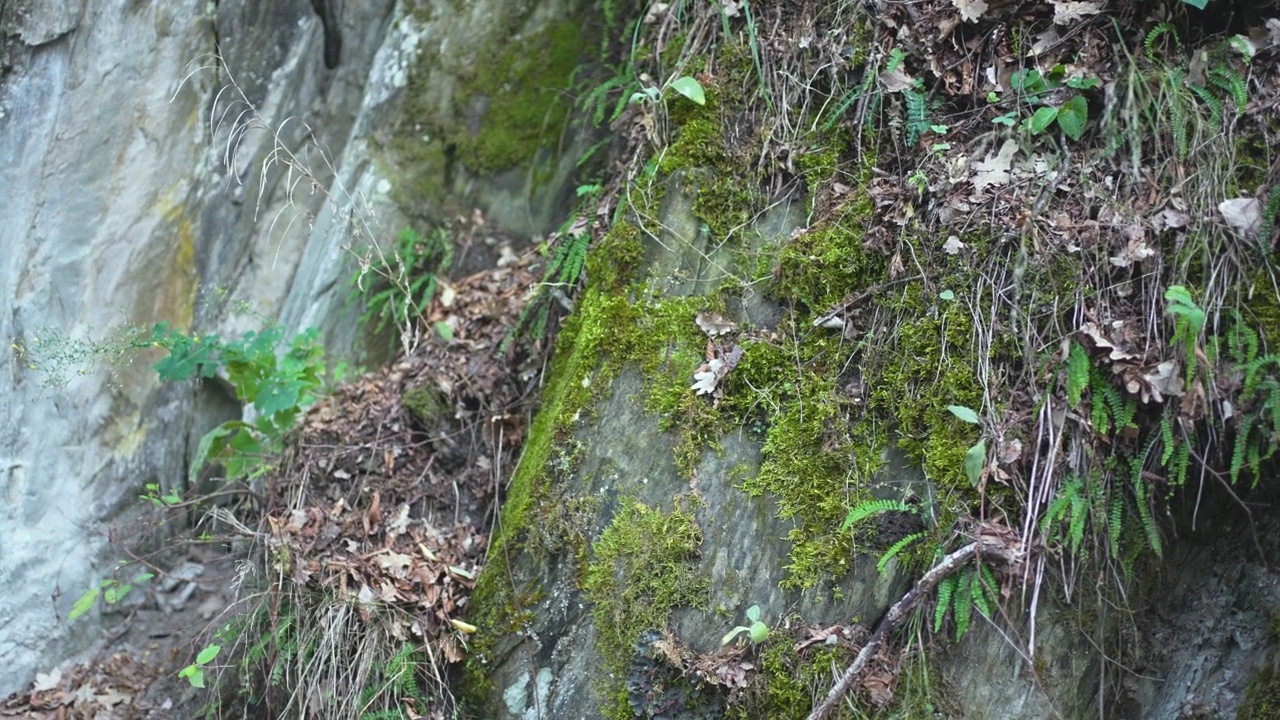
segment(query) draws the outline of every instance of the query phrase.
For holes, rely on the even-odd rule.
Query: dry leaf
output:
[[[947,239],[942,248],[945,253],[951,255],[956,255],[967,246],[955,235],[951,235]]]
[[[1224,220],[1238,235],[1249,237],[1256,236],[1260,230],[1262,218],[1262,204],[1255,198],[1236,198],[1223,201],[1218,205],[1218,209]]]
[[[975,190],[980,192],[989,185],[1006,185],[1010,180],[1009,171],[1013,157],[1017,150],[1017,142],[1007,138],[996,155],[988,154],[985,159],[973,164],[974,173],[971,179]]]
[[[714,392],[721,376],[720,372],[724,367],[725,364],[723,360],[717,358],[703,364],[694,375],[695,383],[691,388],[696,390],[698,395],[710,394]]]
[[[988,8],[988,3],[983,0],[952,0],[953,5],[959,10],[962,19],[968,22],[975,22],[981,18]]]
[[[43,692],[52,690],[56,688],[62,679],[62,673],[60,668],[56,667],[48,673],[37,673],[36,677],[31,689],[33,693]]]
[[[1068,24],[1101,12],[1101,2],[1070,2],[1054,0],[1054,23],[1060,25]]]
[[[699,312],[696,317],[695,321],[699,328],[710,337],[712,338],[732,332],[737,329],[737,324],[730,319],[719,313],[711,312]]]
[[[900,68],[890,71],[881,72],[878,77],[886,93],[896,93],[901,92],[906,89],[912,87],[913,83],[912,79]]]

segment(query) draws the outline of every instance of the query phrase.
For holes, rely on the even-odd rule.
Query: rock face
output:
[[[912,582],[892,562],[881,575],[874,556],[859,556],[834,572],[835,580],[804,589],[787,588],[792,521],[780,518],[775,498],[744,493],[744,481],[761,472],[764,438],[747,426],[717,429],[682,470],[680,425],[654,408],[652,367],[634,360],[611,372],[608,350],[555,366],[544,416],[565,412],[557,382],[573,388],[608,384],[562,426],[544,471],[522,469],[515,480],[533,483],[535,499],[505,528],[507,561],[486,568],[488,582],[498,578],[492,597],[480,592],[480,618],[500,606],[521,608],[521,619],[476,658],[489,681],[489,710],[504,718],[682,717],[722,717],[724,697],[705,685],[697,692],[683,690],[693,666],[675,670],[658,631],[670,630],[685,652],[712,654],[751,605],[759,605],[774,638],[745,657],[773,688],[750,700],[742,717],[802,717],[832,682],[831,668],[821,665],[796,696],[777,689],[776,663],[812,628],[873,624]],[[1227,717],[1239,709],[1259,669],[1273,662],[1268,640],[1280,585],[1264,559],[1278,550],[1275,522],[1241,527],[1234,502],[1222,497],[1198,509],[1200,530],[1192,530],[1189,516],[1176,518],[1177,550],[1141,563],[1123,599],[1105,579],[1076,577],[1070,567],[1048,562],[1036,608],[1034,658],[1028,651],[1030,589],[991,623],[977,618],[962,642],[935,645],[928,661],[931,716],[965,718],[1199,717]],[[685,299],[675,321],[692,326],[721,273],[734,273],[734,258],[708,243],[694,212],[700,185],[676,174],[665,184],[655,226],[664,229],[644,243],[639,284],[625,291],[642,313],[663,314]],[[880,474],[878,495],[931,497],[931,484],[892,455]],[[759,249],[784,241],[799,224],[794,203],[780,203],[748,231]],[[767,331],[784,313],[767,301],[745,297],[725,308],[730,322]],[[565,331],[576,336],[558,350],[576,352],[588,331],[570,319]],[[673,332],[666,353],[677,364],[686,336]],[[675,535],[689,538],[682,553],[668,553],[664,542]],[[589,289],[577,313],[598,313]],[[605,243],[599,252],[620,263],[618,246]],[[794,661],[786,668],[800,675],[806,666]],[[757,350],[741,339],[747,359]]]
[[[387,149],[406,146],[398,130],[423,138],[403,117],[407,85],[415,78],[432,74],[438,122],[464,128],[463,112],[471,105],[471,122],[484,123],[482,93],[460,90],[450,75],[475,66],[484,42],[505,45],[513,35],[563,20],[572,5],[461,7],[449,2],[397,4],[390,0],[320,5],[340,9],[327,41],[321,19],[306,1],[232,0],[198,5],[132,4],[125,9],[77,0],[23,0],[0,7],[0,296],[5,376],[0,382],[0,587],[0,697],[102,636],[102,618],[66,622],[73,600],[112,572],[107,538],[123,539],[120,518],[132,508],[144,483],[179,487],[195,442],[207,428],[241,411],[233,399],[210,383],[198,389],[159,386],[148,353],[119,352],[117,328],[164,322],[195,332],[234,335],[276,320],[294,331],[316,326],[330,355],[360,359],[365,351],[356,308],[347,302],[353,255],[371,243],[385,243],[408,223],[448,222],[440,212],[481,209],[493,231],[544,232],[559,218],[567,171],[540,174],[538,201],[531,206],[525,159],[494,159],[474,172],[460,161],[449,179],[466,193],[437,192],[431,208],[417,207]],[[340,57],[333,57],[334,29],[342,36]],[[544,162],[559,163],[559,153],[542,153]]]

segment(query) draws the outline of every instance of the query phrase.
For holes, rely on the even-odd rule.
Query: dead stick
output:
[[[873,634],[853,662],[844,672],[824,699],[808,716],[808,720],[821,720],[835,707],[857,678],[867,663],[876,653],[885,640],[915,606],[945,578],[955,572],[968,561],[977,555],[1010,564],[1017,558],[1018,551],[1001,543],[997,539],[980,538],[945,557],[919,579],[913,588],[888,610]]]

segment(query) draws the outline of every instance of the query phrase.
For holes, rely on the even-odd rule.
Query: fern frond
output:
[[[1163,22],[1158,24],[1150,31],[1149,31],[1144,39],[1143,45],[1146,57],[1151,60],[1156,54],[1155,44],[1161,37],[1168,34],[1174,41],[1179,54],[1182,50],[1182,44],[1177,32],[1172,23],[1168,22]]]
[[[913,145],[917,143],[924,132],[928,130],[930,125],[927,101],[925,95],[913,88],[909,87],[902,90],[907,113],[906,134],[908,144]]]
[[[1272,249],[1271,244],[1280,214],[1280,183],[1276,183],[1271,189],[1263,209],[1260,231],[1260,246],[1265,259],[1270,259]]]
[[[953,599],[957,583],[955,576],[949,576],[941,581],[938,586],[938,598],[935,610],[934,627],[935,634],[940,631],[944,619]]]
[[[887,511],[914,512],[913,508],[909,506],[903,501],[894,499],[878,499],[864,502],[851,509],[839,529],[843,532],[859,521],[876,514]]]
[[[1222,102],[1212,93],[1206,88],[1202,86],[1193,84],[1188,87],[1210,110],[1210,122],[1215,126],[1221,126],[1224,115],[1224,110]]]
[[[1079,405],[1084,389],[1088,387],[1090,374],[1090,364],[1087,352],[1081,344],[1073,340],[1070,345],[1067,367],[1067,396],[1070,407],[1074,408]]]
[[[1207,77],[1212,84],[1226,92],[1235,102],[1238,112],[1242,112],[1246,109],[1248,98],[1248,91],[1246,82],[1236,71],[1226,66],[1216,66],[1208,71]]]
[[[956,642],[960,641],[969,628],[973,604],[973,592],[971,570],[966,567],[960,574],[958,581],[953,603],[953,614],[956,624]]]
[[[907,535],[896,542],[883,554],[877,563],[877,568],[878,572],[883,573],[887,564],[890,560],[909,546],[919,540],[927,536],[927,532],[922,531]]]

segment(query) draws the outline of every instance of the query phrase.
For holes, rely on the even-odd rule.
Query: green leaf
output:
[[[198,479],[199,472],[209,461],[211,457],[217,457],[226,445],[224,438],[236,430],[238,426],[244,424],[239,421],[227,421],[205,434],[198,443],[196,452],[189,469],[189,483],[194,485]]]
[[[221,648],[221,645],[212,644],[203,649],[198,655],[196,661],[197,665],[206,665],[216,658],[220,652]]]
[[[692,77],[688,76],[682,76],[671,83],[672,88],[685,97],[699,105],[705,105],[705,95],[704,90],[700,83]]]
[[[451,342],[455,336],[452,328],[446,321],[437,321],[433,324],[438,335],[446,342]]]
[[[177,676],[186,678],[192,687],[201,688],[205,688],[204,677],[204,673],[203,669],[195,665],[189,665],[181,670]]]
[[[952,290],[948,289],[943,291],[939,293],[939,298],[944,301],[949,301],[954,300],[955,295]]]
[[[761,616],[761,611],[759,605],[754,605],[746,610],[746,616],[751,622],[758,622]]]
[[[1029,122],[1029,127],[1032,134],[1039,134],[1045,131],[1054,121],[1058,115],[1058,109],[1051,107],[1042,107],[1036,111]]]
[[[73,621],[88,612],[92,607],[101,593],[101,587],[93,587],[81,595],[74,604],[69,616],[69,621]]]
[[[1190,5],[1200,10],[1204,10],[1207,4],[1208,0],[1181,0],[1186,4]]]
[[[950,405],[946,407],[951,413],[964,422],[972,424],[980,424],[980,419],[975,411],[965,406],[954,405]]]
[[[1084,347],[1079,343],[1073,340],[1070,345],[1068,357],[1067,396],[1070,407],[1075,409],[1081,401],[1083,390],[1089,386],[1089,369],[1090,363],[1088,355]]]
[[[976,487],[980,484],[981,474],[986,462],[986,452],[985,438],[973,446],[966,452],[964,460],[964,468],[967,476],[972,486]]]
[[[1057,121],[1064,134],[1074,141],[1079,141],[1083,134],[1088,118],[1088,105],[1083,96],[1077,95],[1065,103],[1057,112]]]
[[[767,625],[760,621],[756,621],[751,624],[749,634],[753,643],[758,644],[762,643],[768,638],[769,632]]]
[[[951,602],[957,583],[955,576],[949,576],[938,584],[938,601],[935,609],[934,628],[935,633],[939,632]]]
[[[742,626],[737,626],[722,638],[722,645],[726,645],[732,641],[735,637],[743,632],[749,632],[750,628]]]

